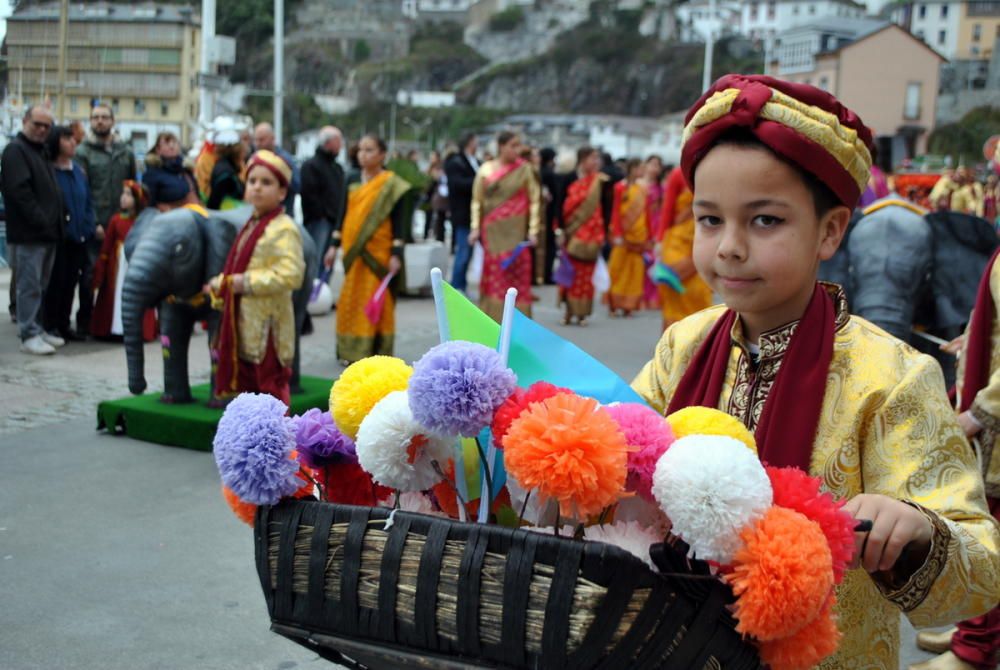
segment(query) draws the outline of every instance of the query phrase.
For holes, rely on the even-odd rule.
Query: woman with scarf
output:
[[[593,274],[606,238],[605,223],[609,219],[612,196],[609,177],[600,171],[601,156],[595,148],[584,145],[577,153],[577,170],[565,186],[565,195],[561,209],[561,243],[564,251],[563,260],[568,258],[574,272],[571,285],[559,289],[559,301],[565,306],[564,325],[569,325],[574,322],[583,327],[593,310],[594,287]],[[644,198],[641,204],[644,209],[646,202]]]
[[[620,315],[627,317],[642,306],[646,268],[644,255],[651,247],[649,193],[650,181],[643,176],[644,167],[639,159],[630,159],[626,165],[626,179],[614,185],[614,203],[612,209],[611,226],[612,248],[608,264],[611,286],[608,296],[608,305],[611,318]]]
[[[503,306],[507,290],[512,287],[518,290],[515,306],[530,317],[532,298],[532,247],[536,245],[540,228],[541,190],[532,163],[522,158],[520,137],[516,133],[505,131],[497,136],[499,158],[485,162],[480,168],[473,184],[469,245],[480,240],[484,253],[483,267],[479,286],[480,308],[498,322],[502,320]]]
[[[411,184],[384,167],[387,149],[383,140],[375,135],[366,135],[359,141],[357,155],[360,171],[348,177],[348,200],[341,227],[332,233],[332,244],[323,260],[327,268],[332,268],[338,249],[342,246],[346,250],[343,257],[345,277],[337,308],[337,357],[344,366],[372,355],[393,355],[395,320],[395,301],[392,291],[383,290],[383,300],[373,321],[365,307],[376,295],[387,276],[401,273],[406,228],[409,223],[403,199],[413,188]]]

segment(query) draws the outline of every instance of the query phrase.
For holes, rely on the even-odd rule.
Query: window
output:
[[[904,119],[911,120],[919,119],[921,115],[920,103],[921,93],[921,83],[917,82],[912,82],[907,84],[904,106]]]
[[[770,0],[768,3],[767,18],[770,20],[775,20],[776,6],[775,0]]]
[[[750,16],[751,20],[756,21],[758,17],[758,5],[756,2],[752,2],[750,9]]]
[[[974,24],[972,34],[972,42],[979,42],[981,38],[982,26],[978,24]]]
[[[947,40],[947,30],[940,30],[938,34],[938,45],[944,45]]]
[[[923,30],[919,30],[917,31],[916,32],[916,37],[921,40],[925,42],[925,34]]]
[[[940,15],[942,19],[946,17],[947,19],[949,6],[947,4],[943,4],[941,7]]]
[[[165,117],[169,115],[169,106],[167,102],[161,102],[160,107],[161,116]]]
[[[799,13],[799,7],[798,5],[794,5],[792,11],[793,15],[798,15]]]
[[[114,98],[113,100],[112,98],[112,109],[115,114],[118,114],[120,105],[120,101],[118,98]]]
[[[920,19],[924,19],[926,17],[926,13],[927,7],[923,4],[919,6],[918,11],[918,16]]]
[[[809,7],[809,13],[810,15],[814,15],[816,13],[816,9],[814,4],[810,4]]]
[[[74,96],[69,98],[70,102],[70,112],[75,114],[78,110],[78,98]]]
[[[823,76],[819,78],[818,87],[825,91],[829,90],[829,86],[828,77]]]
[[[145,104],[142,99],[134,99],[134,114],[138,116],[145,115],[146,111]]]

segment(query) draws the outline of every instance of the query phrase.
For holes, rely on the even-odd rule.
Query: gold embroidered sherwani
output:
[[[927,560],[905,584],[894,584],[889,576],[872,577],[862,570],[851,570],[838,590],[839,626],[844,635],[839,652],[817,667],[825,669],[899,670],[899,610],[917,626],[946,625],[990,610],[1000,598],[1000,532],[987,510],[974,456],[947,401],[942,374],[937,363],[864,320],[849,315],[843,293],[831,286],[838,312],[833,355],[810,469],[836,497],[848,499],[860,493],[879,493],[919,505],[936,528]],[[753,431],[798,322],[761,335],[759,364],[754,368],[738,319],[732,335],[734,345],[718,408],[738,417]],[[654,357],[632,382],[634,387],[656,410],[664,411],[690,360],[725,308],[717,305],[670,326],[658,343]]]
[[[291,366],[295,352],[295,327],[291,293],[302,285],[305,269],[300,230],[288,214],[281,214],[271,221],[257,242],[244,275],[245,294],[241,298],[237,329],[239,358],[251,363],[260,363],[266,354],[268,335],[273,336],[277,355],[282,366]]]
[[[989,375],[989,380],[986,386],[977,393],[970,410],[974,418],[983,426],[983,431],[976,437],[981,451],[982,470],[986,485],[986,494],[992,498],[1000,498],[1000,450],[996,447],[1000,439],[1000,318],[994,317],[992,324]],[[990,291],[994,307],[994,314],[1000,314],[1000,263],[995,262],[990,270]],[[959,396],[962,397],[966,356],[959,358],[959,368],[957,378]]]

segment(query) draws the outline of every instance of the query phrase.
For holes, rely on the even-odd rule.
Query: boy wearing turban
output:
[[[295,330],[291,293],[302,285],[305,267],[299,228],[285,212],[282,205],[291,179],[291,169],[285,161],[270,151],[262,150],[254,154],[248,164],[246,198],[254,207],[254,213],[237,236],[229,252],[222,272],[209,283],[213,306],[223,311],[221,323],[212,351],[215,366],[214,392],[217,399],[225,399],[242,392],[269,393],[289,405],[291,368],[295,352]]]
[[[1000,599],[1000,532],[988,510],[974,456],[949,405],[939,365],[864,320],[850,315],[840,287],[816,282],[819,262],[832,256],[842,239],[853,209],[870,176],[872,133],[853,112],[819,89],[762,76],[727,75],[715,83],[687,114],[681,166],[694,195],[694,263],[700,275],[725,302],[673,324],[663,335],[653,358],[632,383],[654,408],[667,413],[692,405],[718,408],[740,419],[755,434],[761,459],[774,466],[795,466],[819,477],[856,518],[873,520],[873,530],[856,534],[857,567],[849,572],[837,593],[841,648],[819,668],[897,670],[900,611],[916,626],[939,625],[988,611]]]

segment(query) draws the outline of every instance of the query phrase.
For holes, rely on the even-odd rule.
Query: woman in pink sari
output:
[[[532,247],[536,244],[540,223],[541,192],[531,162],[520,158],[521,142],[517,133],[503,131],[497,137],[499,158],[482,164],[474,181],[471,208],[471,231],[468,243],[482,242],[484,259],[480,285],[480,308],[499,322],[502,317],[504,299],[507,289],[512,287],[518,290],[516,305],[521,311],[530,316],[532,299]]]

